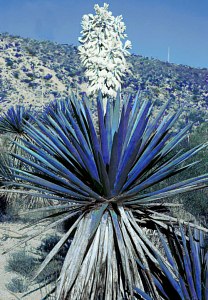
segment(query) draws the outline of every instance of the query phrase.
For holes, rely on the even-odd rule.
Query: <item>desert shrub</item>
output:
[[[37,54],[35,49],[31,48],[33,47],[27,46],[29,47],[25,47],[25,48],[29,55],[34,56]]]
[[[47,255],[47,254],[51,252],[51,251],[54,247],[60,240],[61,237],[58,235],[52,235],[45,238],[41,241],[41,245],[37,248],[37,250],[41,255],[42,258],[39,260],[43,260]],[[69,240],[67,244],[64,244],[60,252],[59,253],[58,259],[61,260],[65,257],[68,250],[70,246],[71,242],[71,240]]]
[[[41,274],[39,274],[35,280],[37,283],[41,283],[45,282],[45,284],[49,283],[54,282],[58,279],[62,266],[62,261],[55,259],[53,260],[52,260]]]
[[[66,255],[72,241],[68,241],[68,243],[64,244],[62,248],[59,252],[57,256],[50,261],[50,262],[43,271],[39,274],[35,280],[36,284],[41,284],[43,289],[49,284],[55,285],[56,281],[58,278]],[[42,263],[50,252],[60,240],[60,236],[56,235],[52,235],[45,238],[41,241],[41,245],[38,247],[36,252],[38,255],[38,260],[37,258],[38,263]],[[51,297],[49,294],[50,299],[55,299],[52,295]]]
[[[7,289],[12,292],[15,293],[23,293],[27,291],[28,287],[28,283],[26,279],[22,277],[18,277],[20,276],[16,277],[15,277],[11,279],[9,283],[6,284]]]
[[[2,195],[4,196],[0,195],[0,217],[1,219],[1,215],[5,215],[6,214],[6,210],[7,206],[6,196]]]
[[[10,178],[11,182],[14,178],[13,176],[13,172],[10,167],[14,167],[13,163],[13,159],[5,152],[6,150],[3,145],[0,145],[0,188],[6,188],[5,184],[5,180],[6,181]],[[2,190],[0,194],[0,218],[2,221],[5,220],[9,220],[11,216],[10,204],[17,198],[17,194],[16,194],[12,196],[12,194]],[[4,139],[5,143],[6,145],[6,139],[5,141]]]
[[[0,154],[0,186],[2,189],[0,195],[0,218],[2,221],[9,220],[14,220],[18,218],[17,216],[20,210],[37,206],[38,202],[40,205],[40,201],[37,199],[34,200],[30,195],[21,194],[9,191],[12,190],[12,186],[8,186],[4,183],[10,178],[11,182],[14,180],[14,175],[12,169],[13,168],[17,167],[18,161],[13,157],[8,154],[7,149],[10,149],[10,144],[5,136],[2,140],[3,144],[0,148],[1,153]],[[41,207],[43,203],[41,200]]]
[[[47,237],[41,241],[41,245],[37,248],[38,253],[40,253],[42,257],[40,260],[43,260],[47,255],[54,247],[59,241],[60,240],[60,236],[56,235],[52,235],[52,236]],[[66,244],[64,244],[60,251],[58,256],[58,260],[63,261],[70,246],[72,240],[68,240]]]
[[[48,74],[44,76],[45,81],[46,80],[50,80],[53,76],[50,74]]]
[[[12,59],[8,58],[5,59],[6,65],[8,67],[12,67],[14,63]]]
[[[49,253],[58,242],[60,239],[61,238],[56,235],[55,235],[48,237],[44,238],[41,242],[41,244],[38,248],[37,250],[41,252],[39,253]]]
[[[19,71],[14,71],[13,74],[13,75],[17,80],[19,77]]]
[[[14,272],[25,277],[29,279],[30,278],[32,277],[34,271],[37,264],[37,259],[24,250],[20,250],[22,251],[15,252],[11,254],[7,262],[6,270],[10,272]]]
[[[7,262],[6,269],[7,272],[14,272],[19,275],[13,279],[8,285],[8,290],[15,292],[25,292],[27,289],[26,281],[28,281],[33,277],[34,273],[37,269],[37,265],[44,261],[49,252],[50,252],[60,239],[60,237],[56,235],[51,235],[53,236],[48,236],[42,240],[40,245],[37,249],[33,249],[33,255],[26,251],[22,250],[18,251],[11,254]],[[36,278],[34,283],[39,284],[43,286],[56,281],[61,270],[62,265],[65,257],[71,243],[66,244],[63,248],[59,253],[47,266],[41,274]]]
[[[193,192],[189,192],[184,194],[174,199],[176,200],[184,205],[185,210],[189,212],[199,219],[201,219],[201,217],[205,217],[206,220],[208,220],[208,190],[206,187],[205,189]],[[193,131],[188,138],[186,138],[175,150],[175,154],[182,148],[188,151],[197,145],[202,144],[208,142],[208,124],[204,123]],[[208,158],[207,147],[201,150],[200,153],[196,154],[195,159],[191,158],[190,161],[191,162],[197,161],[201,163],[196,164],[194,168],[189,168],[189,176],[196,176],[203,172],[208,173]],[[175,180],[179,181],[184,179],[186,175],[185,173],[181,173],[175,176]],[[173,179],[169,179],[169,184],[173,183]]]

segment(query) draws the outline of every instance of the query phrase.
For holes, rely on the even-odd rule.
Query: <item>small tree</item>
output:
[[[83,65],[86,67],[86,76],[88,77],[89,81],[88,95],[95,95],[100,89],[104,98],[111,97],[115,97],[118,89],[121,87],[121,77],[128,68],[125,56],[130,54],[127,49],[131,48],[131,42],[127,40],[123,47],[122,39],[124,39],[128,36],[125,33],[126,26],[122,20],[122,16],[116,17],[112,16],[112,12],[108,11],[108,4],[105,3],[103,7],[99,7],[98,3],[94,7],[96,15],[90,14],[82,16],[82,37],[78,39],[82,45],[78,48]]]

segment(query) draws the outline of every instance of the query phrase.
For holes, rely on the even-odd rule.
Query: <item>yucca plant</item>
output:
[[[24,130],[25,128],[26,122],[30,121],[31,123],[31,115],[35,113],[33,112],[32,114],[32,110],[30,107],[26,108],[25,106],[21,105],[17,105],[15,106],[11,106],[7,111],[0,116],[0,133],[9,137],[8,141],[7,139],[8,144],[6,147],[8,146],[8,150],[18,151],[15,148],[14,144],[11,142],[16,141],[20,141],[21,136],[22,137],[27,138]],[[9,141],[10,138],[10,143]]]
[[[24,108],[26,107],[21,105],[17,105],[15,106],[11,106],[8,110],[7,112],[3,113],[0,117],[0,132],[3,133],[22,134],[24,133],[24,129],[26,122],[24,122],[30,120],[31,114],[31,108]]]
[[[14,181],[14,174],[13,167],[14,167],[13,163],[13,159],[6,153],[0,153],[0,187],[3,187],[5,182],[10,182]]]
[[[44,209],[48,214],[43,221],[48,223],[38,234],[56,226],[67,220],[72,219],[71,226],[47,257],[40,267],[38,275],[58,252],[65,242],[73,236],[73,240],[66,256],[57,284],[56,299],[134,299],[134,285],[144,291],[148,288],[153,299],[161,299],[149,267],[150,262],[156,264],[158,258],[165,264],[165,259],[148,237],[144,228],[167,230],[170,223],[178,223],[176,219],[167,214],[169,204],[164,203],[166,198],[188,191],[202,188],[207,185],[208,175],[204,175],[182,181],[169,186],[159,187],[157,184],[178,173],[187,170],[198,162],[184,165],[184,163],[206,145],[200,145],[182,154],[181,151],[171,156],[171,152],[186,136],[192,125],[187,126],[178,132],[172,132],[172,128],[180,115],[180,111],[172,115],[166,113],[167,103],[156,116],[152,117],[152,103],[146,100],[141,103],[137,96],[134,100],[130,97],[120,104],[120,94],[114,103],[108,102],[105,115],[100,94],[97,100],[98,125],[93,123],[93,119],[86,100],[81,101],[72,96],[69,100],[69,105],[67,117],[60,110],[56,116],[48,116],[46,121],[35,120],[35,126],[28,122],[26,130],[27,136],[33,141],[23,140],[24,144],[16,143],[29,157],[13,153],[14,157],[32,169],[30,170],[15,169],[17,181],[14,186],[23,188],[34,196],[57,200],[59,204]],[[137,266],[136,258],[141,262],[143,268]],[[153,249],[157,254],[157,258],[152,254]],[[52,126],[47,125],[49,120]],[[34,235],[27,238],[31,239]]]
[[[69,105],[69,100],[67,99],[55,99],[47,104],[43,109],[43,112],[41,116],[40,114],[40,118],[45,122],[49,121],[48,116],[51,116],[53,118],[60,112],[62,112],[64,115],[67,114]],[[50,125],[50,122],[49,123]]]
[[[155,273],[153,277],[156,286],[161,294],[161,299],[170,300],[208,300],[208,245],[205,239],[204,232],[196,229],[193,232],[189,226],[188,229],[188,235],[182,225],[180,225],[179,233],[176,233],[175,227],[171,227],[170,235],[167,235],[167,241],[162,234],[158,231],[165,255],[171,267],[168,267],[158,256],[158,261],[161,271]],[[146,293],[137,288],[135,289],[138,295],[139,295],[145,300],[155,300]],[[156,252],[155,255],[157,257]]]
[[[4,183],[8,181],[10,182],[14,181],[14,170],[13,172],[14,163],[13,165],[14,159],[7,154],[9,153],[6,153],[2,152],[1,154],[0,152],[0,188],[2,188],[6,185]],[[5,191],[0,194],[0,202],[1,200],[0,207],[1,209],[0,214],[6,214],[7,212],[8,204],[15,200],[18,195],[12,195],[12,194]]]
[[[1,153],[0,154],[0,187],[2,190],[0,194],[0,198],[1,204],[5,209],[5,213],[9,216],[14,218],[14,215],[17,216],[19,212],[20,208],[24,210],[29,208],[40,207],[42,207],[44,203],[45,205],[49,205],[50,201],[44,201],[44,199],[38,199],[30,196],[24,193],[23,194],[20,200],[20,197],[18,193],[13,193],[12,188],[12,184],[15,180],[15,174],[14,169],[20,167],[20,165],[17,160],[13,157],[11,157],[8,152],[3,152]]]
[[[29,122],[33,123],[33,118],[38,116],[36,112],[30,107],[26,107],[22,105],[16,105],[9,108],[7,112],[3,113],[0,117],[0,130],[2,143],[2,147],[0,157],[0,180],[2,183],[2,185],[7,185],[8,188],[7,179],[10,178],[10,182],[14,181],[15,176],[12,170],[16,167],[21,169],[25,167],[28,169],[29,166],[23,166],[21,162],[13,157],[9,157],[9,152],[17,153],[21,155],[21,148],[16,146],[15,141],[21,143],[21,138],[28,140],[30,139],[25,131],[26,123]],[[15,206],[11,210],[15,210],[19,207],[25,208],[36,207],[36,206],[40,207],[40,203],[45,203],[44,199],[38,200],[32,197],[28,197],[24,195],[18,205],[19,196],[11,193],[13,192],[8,190],[5,194],[8,203],[9,203]],[[47,201],[47,205],[51,202]],[[10,175],[9,178],[7,175]]]
[[[14,171],[12,170],[14,166],[12,162],[12,158],[6,153],[2,152],[4,153],[0,153],[0,183],[2,186],[4,181],[5,182],[7,180],[12,181],[14,178]]]

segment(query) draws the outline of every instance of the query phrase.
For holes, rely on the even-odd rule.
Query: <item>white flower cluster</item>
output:
[[[100,89],[104,97],[105,96],[110,97],[115,97],[118,89],[121,87],[121,78],[127,68],[125,56],[130,54],[127,49],[131,49],[131,42],[127,40],[124,45],[121,40],[127,37],[125,33],[126,26],[122,20],[122,16],[116,17],[112,16],[112,12],[108,11],[108,4],[104,3],[104,7],[99,7],[98,3],[94,7],[96,15],[90,14],[83,16],[81,25],[83,30],[81,31],[82,37],[78,39],[82,45],[78,47],[81,60],[86,69],[86,75],[89,79],[89,84],[88,95],[95,95]]]

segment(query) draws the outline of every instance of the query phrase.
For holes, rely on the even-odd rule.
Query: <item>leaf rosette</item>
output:
[[[40,267],[38,275],[58,252],[68,239],[74,237],[65,259],[57,285],[57,299],[133,299],[135,286],[144,291],[148,286],[151,296],[155,299],[161,299],[152,276],[150,268],[151,263],[159,265],[154,253],[165,265],[169,264],[146,233],[146,228],[153,230],[159,228],[162,232],[167,231],[170,225],[179,221],[167,213],[169,204],[165,202],[167,198],[207,186],[208,178],[207,174],[168,185],[165,180],[198,164],[185,162],[207,145],[200,145],[184,153],[180,151],[175,154],[171,154],[175,148],[187,135],[192,125],[188,125],[177,132],[172,129],[180,115],[180,111],[173,114],[167,113],[168,102],[153,118],[153,106],[149,100],[140,101],[138,95],[134,100],[130,97],[122,100],[119,93],[115,102],[108,102],[105,114],[101,94],[97,99],[97,123],[95,123],[86,98],[82,101],[73,96],[68,101],[68,108],[58,109],[56,113],[46,114],[43,120],[34,119],[34,124],[28,122],[25,131],[30,140],[23,140],[17,144],[26,155],[12,154],[30,169],[14,169],[16,181],[13,185],[25,190],[33,196],[54,200],[54,206],[33,210],[36,212],[41,210],[47,212],[47,217],[43,219],[46,224],[43,230],[39,234],[64,222],[71,219],[71,225],[68,230],[46,258]],[[138,267],[135,258],[142,264],[143,268]]]

